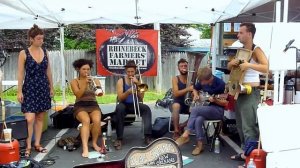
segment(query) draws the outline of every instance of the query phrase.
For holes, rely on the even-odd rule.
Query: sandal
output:
[[[175,141],[180,137],[180,133],[178,132],[174,132],[173,136],[173,140],[175,140]]]
[[[104,147],[102,147],[98,152],[102,154],[106,154],[107,152],[106,148]]]
[[[25,151],[24,156],[25,158],[29,158],[31,154],[31,148],[26,148]]]
[[[117,140],[114,142],[114,146],[116,150],[121,150],[122,148],[122,144],[121,140]]]
[[[241,153],[231,156],[231,159],[237,161],[244,161],[246,160],[242,157],[243,153]]]
[[[43,153],[47,153],[47,149],[41,146],[41,145],[37,145],[34,147],[36,152]]]

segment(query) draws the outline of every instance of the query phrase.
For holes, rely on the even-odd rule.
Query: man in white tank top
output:
[[[236,119],[237,127],[239,134],[241,140],[242,146],[248,142],[258,140],[259,134],[257,119],[257,110],[260,99],[260,92],[258,88],[260,84],[259,73],[266,73],[268,68],[268,62],[266,57],[264,53],[261,48],[253,44],[253,40],[256,30],[255,25],[251,23],[242,23],[237,37],[239,41],[243,44],[245,49],[253,50],[252,56],[249,62],[245,61],[244,63],[239,64],[239,60],[235,59],[229,62],[227,67],[230,71],[234,66],[239,66],[243,72],[245,70],[245,75],[244,79],[243,84],[249,84],[252,88],[252,94],[240,94],[235,104]],[[232,156],[231,159],[236,160],[240,160],[245,159],[244,154],[237,154],[239,155]]]

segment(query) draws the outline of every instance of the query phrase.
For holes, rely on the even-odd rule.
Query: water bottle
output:
[[[218,136],[215,140],[214,147],[214,153],[218,153],[219,155],[220,151],[220,142],[218,138]]]
[[[253,159],[254,158],[250,158],[250,160],[247,165],[247,168],[256,168],[256,165]]]
[[[103,146],[103,148],[104,146],[106,150],[107,149],[106,140],[107,140],[107,136],[106,132],[103,132],[102,136]]]

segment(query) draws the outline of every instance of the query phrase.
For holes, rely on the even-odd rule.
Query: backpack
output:
[[[157,138],[159,138],[163,136],[168,132],[169,124],[170,117],[157,117],[154,122],[153,126],[152,127],[152,137]]]
[[[159,106],[164,108],[168,108],[173,102],[174,101],[173,96],[173,92],[171,87],[165,94],[166,95],[162,98],[164,99],[158,99],[156,102],[155,106]]]

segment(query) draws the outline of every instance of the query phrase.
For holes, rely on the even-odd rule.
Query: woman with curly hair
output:
[[[79,59],[73,62],[73,66],[78,73],[78,77],[71,81],[71,88],[73,92],[76,97],[76,101],[74,105],[74,116],[78,121],[82,123],[82,126],[80,130],[81,137],[82,143],[83,148],[82,157],[88,157],[89,152],[88,147],[88,141],[90,133],[90,124],[93,123],[91,128],[92,140],[92,145],[95,150],[102,153],[105,152],[105,148],[99,147],[97,143],[99,135],[101,134],[101,110],[96,100],[96,96],[102,96],[103,92],[99,91],[101,88],[100,81],[96,79],[90,78],[91,70],[93,66],[93,62],[91,60],[83,59]],[[98,91],[95,90],[98,89]]]

